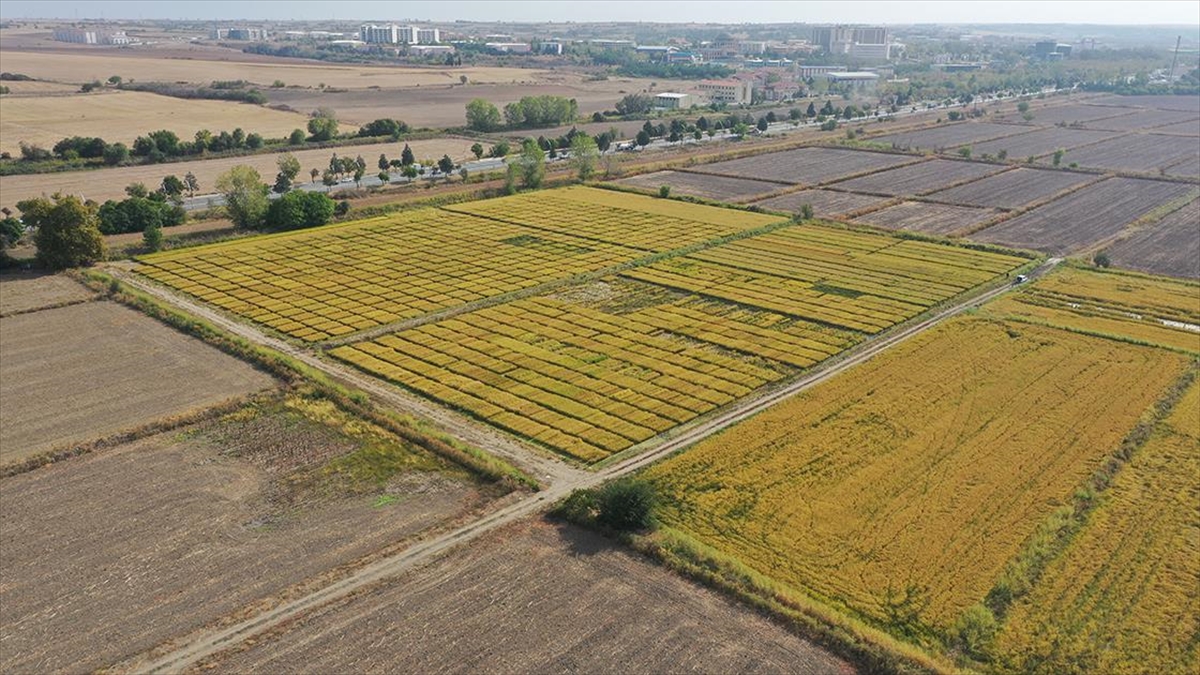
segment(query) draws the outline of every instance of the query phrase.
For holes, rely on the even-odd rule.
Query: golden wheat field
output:
[[[784,402],[645,471],[664,496],[663,523],[741,561],[761,574],[834,607],[892,629],[901,614],[924,629],[945,630],[967,606],[982,600],[1027,537],[1116,449],[1125,435],[1189,363],[1184,355],[1037,326],[971,317],[952,320],[871,361]]]
[[[1200,495],[1200,384],[1194,382],[1169,416],[1117,476],[1098,507],[1062,556],[1051,564],[1031,593],[1013,607],[995,645],[996,656],[1008,671],[1032,673],[1090,672],[1095,673],[1194,673],[1200,665],[1200,643],[1195,639],[1200,627],[1200,525],[1196,516]]]
[[[1189,351],[1200,354],[1200,283],[1131,273],[1102,271],[1065,267],[986,307],[989,314]]]

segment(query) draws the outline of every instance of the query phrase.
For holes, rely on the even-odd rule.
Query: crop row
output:
[[[144,275],[294,337],[314,341],[408,318],[631,260],[642,255],[633,249],[435,209],[420,210],[343,226],[279,236],[270,236],[144,257],[138,271]]]
[[[539,298],[517,301],[332,350],[332,355],[428,396],[589,463],[626,448],[746,394],[758,386],[782,377],[782,373],[696,346],[653,336],[655,326],[554,300]]]

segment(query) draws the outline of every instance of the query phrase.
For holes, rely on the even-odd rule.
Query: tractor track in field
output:
[[[120,665],[120,670],[141,673],[178,673],[326,604],[342,598],[384,580],[398,576],[484,534],[545,510],[576,489],[588,488],[639,469],[721,431],[789,397],[821,383],[961,313],[998,297],[1014,286],[1005,284],[968,297],[900,330],[869,341],[784,386],[744,401],[717,414],[685,426],[655,447],[590,472],[538,454],[498,436],[479,445],[524,467],[535,466],[538,476],[546,480],[545,488],[455,529],[417,543],[404,550],[361,567],[352,574],[315,591],[283,603],[237,623],[208,630],[165,653],[141,655]],[[186,297],[135,277],[127,268],[107,268],[128,284],[176,307],[203,318],[240,337],[281,352],[389,402],[406,401],[396,388],[318,357],[305,350],[263,333]],[[1052,257],[1029,274],[1032,279],[1043,275],[1062,261]],[[453,434],[473,443],[477,430],[456,428]],[[448,420],[444,413],[434,419],[440,424]],[[508,441],[503,449],[496,446],[497,441]]]

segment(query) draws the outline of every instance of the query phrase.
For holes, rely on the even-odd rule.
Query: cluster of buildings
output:
[[[394,24],[386,25],[365,25],[360,28],[359,37],[362,42],[369,44],[437,45],[441,43],[440,29],[415,26],[402,26]]]
[[[68,27],[61,27],[54,30],[53,37],[55,41],[80,44],[111,45],[123,46],[132,44],[133,42],[124,31],[111,31],[96,29],[88,29]]]
[[[855,60],[884,62],[892,60],[904,47],[892,41],[889,29],[885,26],[867,26],[833,25],[813,27],[811,42],[824,53],[834,55],[845,55]]]
[[[211,30],[209,35],[210,39],[217,40],[260,41],[266,40],[270,37],[270,33],[266,29],[251,27],[222,27],[214,26]]]

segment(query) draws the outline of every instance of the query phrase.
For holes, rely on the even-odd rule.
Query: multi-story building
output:
[[[846,53],[853,58],[866,61],[889,61],[892,57],[892,51],[893,45],[886,43],[855,43],[850,44]]]
[[[417,28],[415,44],[432,45],[440,43],[440,31],[436,28]]]
[[[411,55],[418,56],[443,55],[455,53],[455,48],[450,45],[433,44],[429,45],[410,45],[407,49],[407,53]]]
[[[655,107],[666,109],[678,109],[687,108],[691,103],[691,98],[688,94],[682,93],[664,92],[656,95],[655,100]]]
[[[749,79],[740,80],[733,79],[729,80],[705,81],[698,84],[697,89],[707,95],[710,101],[735,104],[751,104],[753,96],[753,81]]]
[[[539,53],[553,55],[562,55],[563,51],[563,44],[560,42],[543,42],[539,44],[538,49]]]
[[[856,45],[869,46],[876,46],[873,50],[867,49],[865,53],[877,54],[883,49],[877,45],[888,45],[890,41],[889,29],[884,26],[857,26],[838,25],[834,26],[819,26],[814,28],[812,42],[820,47],[825,53],[834,54],[849,54]]]
[[[402,26],[391,24],[382,26],[370,25],[365,25],[360,28],[360,39],[365,42],[375,44],[381,44],[434,45],[440,43],[440,30],[435,28],[422,28],[414,26]]]
[[[226,38],[232,40],[258,41],[265,40],[269,37],[269,33],[265,29],[255,28],[237,27],[239,28],[231,28],[227,30]]]
[[[841,71],[844,68],[840,66],[814,65],[798,65],[795,70],[796,76],[805,79],[820,76],[826,73]]]
[[[506,53],[526,54],[531,52],[532,49],[530,43],[508,42],[487,42],[484,46],[495,51]]]
[[[64,28],[58,28],[54,30],[53,36],[55,41],[84,44],[129,45],[132,41],[124,31],[107,31],[92,29]]]
[[[371,44],[395,44],[400,42],[399,37],[399,27],[394,25],[365,25],[360,28],[359,35],[361,41]]]

